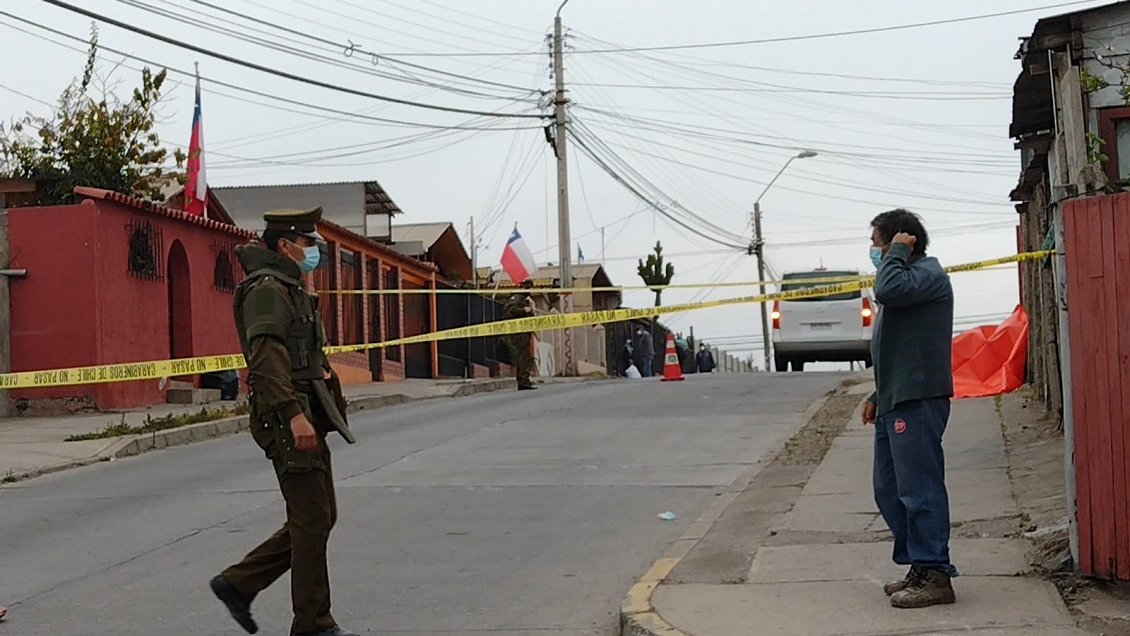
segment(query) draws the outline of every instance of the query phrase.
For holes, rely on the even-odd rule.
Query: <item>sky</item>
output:
[[[773,275],[821,267],[869,272],[870,220],[880,212],[901,206],[920,213],[931,235],[930,253],[948,265],[1015,254],[1016,213],[1007,196],[1017,180],[1020,159],[1008,137],[1018,38],[1029,34],[1038,18],[1107,4],[1045,0],[952,0],[942,3],[913,0],[801,0],[787,3],[741,0],[570,0],[562,12],[566,33],[565,77],[574,139],[568,150],[572,258],[580,247],[588,262],[603,261],[615,285],[640,285],[635,262],[661,240],[678,283],[708,286],[666,291],[665,305],[748,295],[754,288],[716,285],[757,281],[756,261],[743,249],[750,242],[752,205],[779,168],[804,149],[818,156],[794,161],[761,200],[767,260]],[[544,95],[553,86],[547,42],[559,1],[529,0],[71,0],[90,11],[237,59],[352,91],[331,90],[245,67],[100,23],[101,71],[124,97],[138,82],[142,65],[171,69],[158,130],[168,147],[188,145],[193,109],[193,63],[200,63],[208,181],[217,186],[359,180],[378,180],[403,211],[400,223],[452,221],[470,246],[469,221],[474,218],[480,265],[495,265],[515,223],[542,263],[558,261],[555,160],[538,116],[551,112]],[[10,58],[0,71],[0,120],[44,113],[82,69],[91,20],[40,0],[6,0],[0,7],[0,38]],[[957,328],[997,322],[1013,310],[1018,298],[1016,268],[954,274]],[[761,349],[758,308],[746,305],[677,314],[664,321],[743,356]],[[799,37],[1013,12],[1021,13],[904,29],[816,38]],[[628,306],[648,306],[654,297],[647,290],[624,294]],[[635,183],[641,199],[608,173]],[[754,43],[654,50],[737,41]]]

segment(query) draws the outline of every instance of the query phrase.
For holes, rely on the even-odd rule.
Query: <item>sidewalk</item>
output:
[[[202,406],[160,405],[143,410],[49,417],[8,418],[0,420],[0,483],[17,481],[49,473],[135,455],[153,450],[202,441],[247,430],[247,416],[238,416],[190,425],[149,434],[83,441],[65,442],[68,436],[104,430],[107,426],[125,422],[136,427],[144,424],[147,416],[154,418],[200,412]],[[428,399],[462,396],[514,388],[514,378],[492,378],[475,380],[408,380],[392,383],[373,383],[349,386],[344,389],[350,413]],[[236,402],[215,402],[204,406],[210,410],[231,409]]]
[[[632,591],[622,609],[623,634],[714,636],[785,635],[826,636],[978,634],[984,636],[1068,636],[1081,633],[1053,585],[1028,573],[1027,542],[1017,537],[1020,516],[1010,484],[1000,424],[993,399],[955,402],[945,440],[953,526],[952,557],[963,575],[954,581],[958,603],[920,610],[893,609],[880,588],[883,581],[901,579],[906,569],[891,562],[889,535],[873,501],[871,484],[872,430],[854,418],[807,481],[799,474],[758,475],[732,494],[731,503],[708,513]],[[732,538],[734,521],[744,521],[749,534],[738,540]],[[849,390],[861,399],[870,389],[866,383]],[[728,536],[730,548],[719,547],[719,538]]]

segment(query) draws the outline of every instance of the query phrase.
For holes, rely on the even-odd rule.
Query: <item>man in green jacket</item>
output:
[[[351,444],[355,441],[346,424],[340,385],[323,352],[325,337],[315,297],[307,292],[301,278],[318,267],[320,255],[315,228],[323,210],[316,208],[308,210],[284,210],[266,213],[262,243],[238,247],[237,254],[247,276],[236,290],[234,307],[237,332],[248,367],[251,436],[273,463],[286,507],[286,524],[237,564],[226,569],[209,583],[215,595],[226,605],[233,618],[250,634],[259,631],[250,611],[251,601],[289,569],[293,609],[292,636],[356,636],[340,629],[330,612],[330,590],[326,554],[328,538],[337,516],[330,454],[325,435],[337,431]]]
[[[875,297],[881,308],[871,341],[876,389],[863,410],[864,423],[875,423],[874,490],[877,505],[894,538],[894,562],[911,566],[906,578],[883,587],[895,608],[917,608],[955,602],[951,579],[959,574],[949,560],[950,516],[942,438],[947,425],[953,392],[952,371],[953,291],[947,274],[937,260],[926,255],[929,237],[918,215],[899,209],[879,214],[872,222],[871,258],[877,269]]]

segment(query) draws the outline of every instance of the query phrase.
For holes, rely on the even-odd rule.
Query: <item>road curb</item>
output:
[[[620,632],[622,636],[691,636],[668,622],[659,614],[652,602],[652,597],[657,589],[670,575],[685,557],[694,549],[758,473],[765,469],[769,462],[760,462],[745,471],[731,483],[723,494],[715,498],[705,512],[691,524],[687,531],[668,548],[666,552],[630,589],[620,608]],[[851,387],[842,383],[833,390],[813,401],[801,416],[798,430],[803,429],[832,396]]]
[[[249,416],[242,415],[170,429],[113,441],[103,450],[91,457],[75,460],[4,476],[3,483],[9,484],[63,471],[140,455],[148,452],[187,445],[237,434],[249,430]],[[456,398],[503,390],[514,387],[513,378],[500,378],[487,382],[456,385],[448,394],[422,397],[414,397],[400,393],[380,396],[362,397],[348,401],[347,413],[377,410],[381,408],[435,399]]]

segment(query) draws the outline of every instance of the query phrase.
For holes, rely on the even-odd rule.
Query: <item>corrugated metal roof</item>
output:
[[[348,180],[343,181],[308,182],[300,183],[263,184],[236,186],[219,186],[214,189],[219,191],[282,188],[291,188],[337,186],[359,185],[363,187],[365,194],[366,213],[376,213],[381,212],[393,215],[402,213],[402,211],[391,198],[381,185],[375,180]]]
[[[419,241],[423,243],[426,249],[434,245],[448,229],[453,228],[453,224],[448,222],[438,223],[394,224],[392,228],[392,241],[397,242],[404,242]]]

